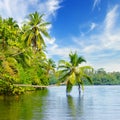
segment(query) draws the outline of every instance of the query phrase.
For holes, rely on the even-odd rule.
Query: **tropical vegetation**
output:
[[[43,15],[41,15],[37,12],[33,13],[28,15],[27,20],[22,26],[19,26],[17,22],[12,18],[2,19],[4,18],[0,17],[0,93],[3,94],[20,94],[26,90],[26,88],[24,89],[14,85],[17,84],[21,84],[42,85],[48,85],[49,83],[49,79],[50,75],[47,74],[53,74],[54,69],[55,67],[54,62],[52,59],[48,59],[46,56],[45,49],[46,48],[45,39],[49,39],[50,41],[50,37],[47,31],[47,28],[50,23],[44,21],[43,19]]]
[[[106,72],[103,68],[99,68],[99,69],[95,71],[92,73],[91,72],[91,76],[90,74],[92,80],[94,81],[94,85],[120,85],[120,72]],[[87,84],[88,84],[87,80],[86,83]]]

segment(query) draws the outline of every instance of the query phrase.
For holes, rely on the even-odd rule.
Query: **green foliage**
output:
[[[47,31],[47,27],[49,23],[44,21],[43,19],[43,15],[41,15],[37,12],[29,14],[28,18],[28,22],[27,22],[20,28],[16,21],[12,18],[4,19],[0,16],[0,93],[3,94],[20,94],[24,92],[25,91],[24,89],[20,87],[14,86],[14,84],[25,84],[44,85],[48,85],[50,76],[49,74],[53,74],[54,68],[55,68],[55,64],[52,59],[48,59],[46,58],[46,54],[44,53],[46,45],[45,44],[44,37],[48,38],[46,39],[51,39]]]
[[[82,57],[81,56],[79,57],[76,52],[74,53],[71,52],[69,55],[70,58],[70,62],[68,62],[64,60],[60,60],[59,63],[58,67],[59,71],[58,70],[59,77],[59,81],[62,82],[66,83],[66,92],[71,92],[72,88],[73,85],[78,84],[79,87],[78,87],[80,90],[80,85],[82,86],[82,90],[84,90],[84,79],[87,79],[91,84],[92,82],[92,81],[89,76],[88,74],[87,76],[87,72],[91,71],[94,69],[90,66],[80,66],[81,63],[82,65],[82,63],[87,61]]]
[[[70,64],[71,62],[72,66],[77,66],[82,63],[87,61],[82,57],[79,57],[77,53],[76,52],[74,53],[71,52],[69,55],[70,59]]]
[[[108,73],[110,72],[107,73],[105,70],[104,72],[104,69],[98,69],[98,70],[92,73],[91,74],[91,78],[93,79],[94,83],[94,85],[120,85],[120,72],[112,72]],[[86,84],[88,84],[87,81]]]

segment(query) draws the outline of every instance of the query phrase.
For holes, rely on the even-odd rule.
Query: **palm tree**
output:
[[[92,67],[90,66],[80,66],[81,62],[82,63],[87,61],[82,57],[81,56],[79,57],[76,52],[74,53],[70,52],[72,53],[69,54],[70,62],[68,62],[64,60],[60,60],[59,63],[58,67],[60,76],[59,78],[60,82],[62,82],[66,83],[66,90],[67,94],[69,91],[70,93],[74,84],[75,86],[76,82],[78,85],[79,95],[81,91],[81,87],[80,89],[81,86],[83,91],[84,89],[84,78],[86,78],[91,84],[92,82],[92,81],[88,75],[85,73],[89,70],[92,70]]]
[[[47,59],[44,63],[43,69],[44,68],[46,72],[46,76],[49,80],[49,78],[52,73],[55,73],[55,69],[56,65],[54,61],[51,59]]]
[[[19,27],[17,23],[17,21],[16,21],[12,18],[11,17],[5,20],[8,26],[8,27],[12,29],[12,28],[15,29],[15,28],[18,29]]]
[[[22,38],[25,42],[27,46],[32,46],[32,48],[34,48],[36,50],[41,50],[44,46],[45,48],[45,44],[44,37],[49,38],[50,38],[50,37],[47,31],[47,27],[50,23],[44,21],[43,18],[44,15],[42,14],[41,16],[38,12],[34,12],[36,13],[29,14],[28,19],[28,24],[24,24],[23,29],[23,31],[25,31],[22,37]]]

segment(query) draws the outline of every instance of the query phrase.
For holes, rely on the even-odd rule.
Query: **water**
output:
[[[66,95],[64,86],[60,87],[52,87],[47,90],[43,90],[35,92],[28,93],[24,95],[21,96],[7,97],[0,96],[0,120],[120,120],[120,86],[86,86],[85,89],[84,93],[83,93],[79,96],[77,87],[74,87],[73,90],[70,95]]]

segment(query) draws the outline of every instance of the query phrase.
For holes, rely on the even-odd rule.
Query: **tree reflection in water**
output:
[[[19,96],[4,96],[2,99],[0,96],[0,120],[34,120],[32,119],[42,120],[44,117],[44,112],[46,105],[46,98],[48,94],[48,90],[46,89],[42,90],[41,90],[33,92],[26,93],[25,95],[22,95],[18,97]]]
[[[67,102],[68,108],[69,114],[68,112],[70,119],[72,116],[72,120],[73,119],[81,118],[83,114],[83,96],[78,96],[77,98],[73,98],[71,95],[67,95]]]

